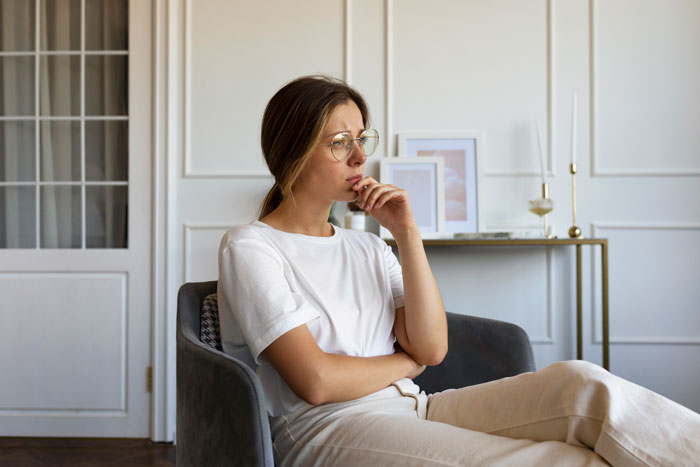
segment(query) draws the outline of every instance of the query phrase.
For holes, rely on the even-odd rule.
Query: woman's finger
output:
[[[368,176],[359,180],[353,187],[354,190],[359,192],[361,193],[365,187],[373,183],[378,183],[375,179],[370,176]]]
[[[385,205],[387,202],[393,199],[403,199],[405,195],[405,190],[397,189],[383,194],[377,201],[374,206],[375,209],[378,209]]]
[[[376,185],[371,187],[371,192],[367,199],[366,205],[367,207],[366,211],[371,211],[374,207],[378,199],[383,195],[394,190],[394,188],[386,185]]]
[[[366,206],[369,198],[373,190],[382,185],[373,180],[365,182],[359,189],[358,196],[356,203],[362,207]]]

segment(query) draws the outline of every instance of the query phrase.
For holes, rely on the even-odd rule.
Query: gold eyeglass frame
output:
[[[335,135],[329,144],[333,158],[339,162],[344,162],[350,157],[354,149],[355,141],[365,152],[365,156],[369,157],[374,154],[379,144],[379,132],[375,129],[370,128],[363,131],[358,138],[353,138],[349,132],[342,132]],[[368,153],[365,146],[368,139],[372,139],[375,140],[375,145],[372,151]],[[344,143],[342,147],[345,152],[344,157],[339,158],[335,151],[341,148],[335,144],[340,142]]]

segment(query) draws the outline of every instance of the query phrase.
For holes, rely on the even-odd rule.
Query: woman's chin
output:
[[[345,192],[341,195],[337,197],[336,202],[350,202],[354,201],[357,197],[357,192],[351,191],[349,192]]]

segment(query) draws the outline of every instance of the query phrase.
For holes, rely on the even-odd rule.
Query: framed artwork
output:
[[[444,235],[444,160],[440,157],[423,157],[419,158],[383,158],[380,167],[380,182],[399,186],[408,193],[414,216],[419,227],[423,238],[439,238]],[[380,227],[380,237],[385,239],[392,238],[391,234],[387,229]]]
[[[479,190],[482,185],[482,134],[476,131],[467,132],[414,132],[398,133],[398,146],[399,156],[411,158],[442,157],[444,162],[445,233],[474,233],[484,230]]]

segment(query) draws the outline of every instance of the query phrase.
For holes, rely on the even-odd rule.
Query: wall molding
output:
[[[352,35],[351,31],[352,23],[352,0],[344,0],[344,66],[343,73],[344,79],[348,84],[352,84]]]
[[[526,329],[523,324],[517,324],[528,332],[529,337],[531,344],[550,345],[557,344],[552,333],[555,326],[554,305],[556,297],[555,294],[554,277],[556,277],[552,250],[553,246],[544,246],[545,250],[545,303],[545,311],[544,316],[546,329],[544,335],[534,335]],[[527,247],[529,251],[541,248],[540,246]],[[484,246],[479,248],[503,248],[496,246]],[[525,250],[515,249],[516,252]],[[427,250],[429,257],[431,253]]]
[[[546,144],[546,162],[547,166],[546,170],[548,178],[554,178],[556,174],[554,164],[554,160],[552,156],[554,123],[553,118],[553,95],[554,91],[553,87],[554,73],[554,43],[553,39],[554,17],[554,6],[552,0],[546,0],[546,49],[547,53],[546,62],[546,76],[547,80],[546,85],[546,109],[547,109],[545,142]],[[486,166],[483,175],[487,177],[541,177],[541,171],[536,168],[531,170],[487,170]]]
[[[700,224],[688,223],[643,223],[645,224],[591,222],[590,227],[591,236],[596,239],[601,230],[630,230],[634,231],[645,230],[661,230],[676,231],[693,230],[700,231]],[[597,295],[599,285],[602,280],[598,272],[597,266],[599,259],[595,253],[598,249],[591,249],[591,344],[602,345],[602,331],[601,327],[602,311]],[[610,333],[610,344],[621,345],[700,345],[700,336],[682,337],[664,337],[652,336],[630,337],[617,337]],[[611,307],[610,314],[615,312]]]
[[[240,178],[274,178],[268,170],[197,170],[193,168],[191,145],[192,138],[191,131],[191,102],[192,92],[191,88],[192,78],[191,54],[192,44],[192,4],[194,0],[184,0],[185,9],[184,28],[184,100],[183,108],[184,118],[183,164],[182,177],[186,179],[191,178],[219,179]],[[344,0],[343,9],[344,13],[343,50],[344,55],[343,62],[344,69],[343,73],[346,80],[351,78],[351,21],[349,16],[352,10],[351,5],[351,0]]]
[[[530,339],[533,344],[543,344],[554,345],[555,341],[553,336],[554,320],[553,310],[555,297],[553,279],[555,275],[554,271],[555,267],[552,258],[552,246],[546,246],[546,282],[547,294],[546,317],[546,335],[541,337],[534,336]]]
[[[58,271],[42,270],[21,270],[17,271],[0,271],[0,280],[5,278],[32,281],[40,278],[51,279],[58,277],[62,279],[72,279],[78,281],[89,279],[118,280],[120,286],[119,295],[121,299],[119,320],[121,327],[119,338],[119,357],[121,361],[120,376],[120,386],[119,408],[112,409],[70,408],[8,408],[0,407],[0,416],[66,416],[82,418],[92,418],[103,415],[127,417],[128,383],[128,340],[129,334],[128,323],[129,304],[128,271],[100,270]]]
[[[191,278],[191,265],[192,261],[190,256],[191,250],[192,232],[198,230],[228,230],[236,224],[210,223],[198,223],[194,224],[190,223],[183,223],[183,272],[184,282],[190,282]]]
[[[177,76],[182,57],[180,27],[183,11],[178,4],[165,0],[153,0],[152,55],[152,115],[153,133],[152,144],[153,172],[152,210],[153,214],[152,235],[152,318],[151,345],[153,368],[150,436],[153,441],[175,441],[175,435],[175,348],[175,327],[177,283],[170,265],[177,260],[169,253],[175,250],[176,186],[177,175],[176,164],[182,141],[182,121],[177,107],[179,92]]]
[[[385,157],[393,157],[395,135],[392,134],[392,129],[391,108],[393,104],[393,87],[392,83],[393,73],[393,43],[392,39],[393,35],[393,0],[385,0],[384,9],[384,34],[385,58],[384,69],[385,81],[384,85],[385,109],[384,115],[385,119]]]
[[[700,176],[700,169],[678,169],[658,167],[615,169],[606,168],[601,166],[599,142],[597,138],[598,130],[598,118],[597,111],[598,105],[597,92],[599,80],[597,71],[599,42],[598,33],[598,15],[597,15],[599,0],[589,0],[589,36],[590,44],[589,48],[590,76],[590,112],[589,123],[590,127],[591,177],[606,177],[610,176],[633,177],[656,177],[679,176]]]
[[[394,8],[393,0],[385,0],[385,81],[384,85],[385,91],[385,132],[387,136],[385,140],[385,157],[395,157],[396,148],[394,143],[399,134],[393,134],[391,112],[393,101],[393,15]],[[546,104],[547,114],[546,122],[547,174],[550,178],[556,176],[552,155],[552,137],[553,67],[552,61],[554,44],[552,39],[553,21],[553,9],[552,0],[546,0],[546,22],[547,26],[546,41],[547,56],[546,60],[547,92]],[[541,175],[538,169],[509,171],[497,170],[489,170],[485,168],[483,175],[489,177],[537,177]]]
[[[91,419],[97,417],[110,416],[114,418],[123,418],[127,416],[126,410],[78,409],[34,409],[28,408],[26,409],[0,409],[0,416],[38,417],[69,417],[79,419]]]

